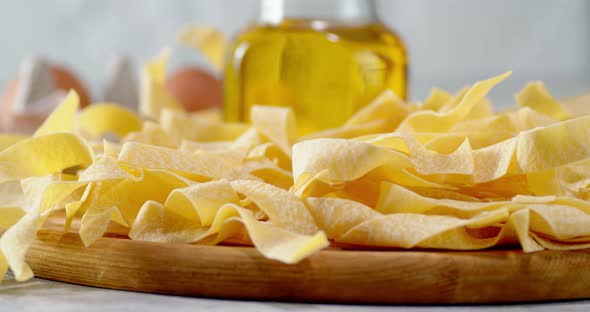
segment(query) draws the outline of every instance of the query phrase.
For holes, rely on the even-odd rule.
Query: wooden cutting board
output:
[[[26,259],[38,277],[63,282],[107,288],[156,293],[219,298],[309,302],[362,303],[491,303],[537,301],[590,298],[590,250],[570,252],[548,251],[526,254],[516,250],[497,250],[456,252],[434,251],[379,251],[323,250],[293,266],[264,258],[253,247],[184,245],[134,241],[127,239],[115,229],[88,248],[84,247],[78,235],[58,230],[55,225],[40,231]]]

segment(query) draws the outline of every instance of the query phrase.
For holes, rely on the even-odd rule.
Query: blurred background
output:
[[[409,49],[411,74],[410,94],[412,99],[424,99],[433,85],[454,91],[466,84],[512,69],[515,73],[508,81],[492,93],[491,97],[501,106],[513,104],[513,94],[529,80],[542,80],[556,97],[571,96],[590,90],[590,1],[580,0],[563,1],[545,0],[475,0],[413,0],[384,0],[378,2],[381,19],[403,37]],[[257,17],[259,3],[255,0],[124,0],[54,0],[50,1],[24,0],[15,1],[1,0],[0,21],[1,54],[0,61],[0,89],[15,75],[22,58],[35,54],[46,56],[73,69],[89,86],[92,94],[100,93],[107,66],[115,55],[124,54],[132,56],[137,69],[144,60],[157,54],[162,46],[175,44],[177,29],[186,24],[203,24],[219,27],[229,36],[235,35],[238,30]],[[176,50],[170,70],[184,63],[195,62],[207,67],[205,60],[187,48]]]

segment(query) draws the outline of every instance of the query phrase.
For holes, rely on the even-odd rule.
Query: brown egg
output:
[[[47,116],[44,114],[35,113],[21,114],[14,114],[13,109],[13,104],[18,90],[20,79],[12,79],[7,86],[0,97],[0,131],[7,131],[19,133],[32,133],[44,121]]]
[[[70,89],[74,89],[78,94],[80,98],[80,107],[85,107],[90,104],[90,97],[85,87],[81,81],[75,76],[73,72],[62,66],[54,64],[51,68],[53,78],[55,79],[55,83],[58,89],[68,92]]]
[[[1,130],[8,130],[12,121],[12,104],[16,96],[18,88],[18,79],[12,79],[9,83],[5,88],[0,96],[0,122]]]
[[[73,88],[80,97],[80,104],[82,108],[90,104],[90,98],[87,90],[79,79],[69,70],[59,65],[52,65],[51,67],[52,75],[55,81],[55,84],[59,90],[68,91]],[[18,77],[10,81],[0,97],[0,107],[4,108],[7,105],[2,105],[6,102],[12,103],[17,92],[19,83]]]
[[[42,123],[46,116],[38,114],[14,115],[12,111],[13,107],[13,103],[17,94],[20,82],[18,76],[10,81],[0,96],[0,125],[3,130],[22,132],[29,132]],[[90,99],[87,90],[79,79],[69,70],[59,65],[54,65],[51,65],[51,74],[57,89],[65,91],[72,89],[76,90],[80,97],[80,106],[85,107],[90,104]]]
[[[216,107],[221,107],[222,103],[222,82],[209,73],[197,67],[190,66],[179,69],[168,78],[166,84],[168,90],[186,110],[191,112]]]

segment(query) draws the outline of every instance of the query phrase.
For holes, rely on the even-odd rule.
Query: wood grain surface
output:
[[[40,231],[26,259],[38,277],[63,282],[107,288],[146,292],[205,297],[285,301],[350,303],[497,303],[590,298],[590,254],[590,250],[570,252],[548,251],[526,254],[516,250],[495,250],[460,252],[428,251],[376,251],[324,250],[294,265],[288,265],[262,257],[255,249],[250,247],[165,244],[129,240],[115,233],[100,239],[89,248],[85,248],[77,234],[51,228]]]

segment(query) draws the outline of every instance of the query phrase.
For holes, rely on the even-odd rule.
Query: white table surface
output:
[[[552,303],[544,303],[509,305],[498,305],[476,306],[469,305],[453,306],[376,306],[313,304],[304,304],[226,300],[194,298],[136,293],[87,287],[36,279],[21,283],[14,281],[13,277],[9,274],[0,286],[0,311],[17,311],[21,312],[36,311],[50,312],[60,311],[131,311],[135,312],[168,311],[180,312],[189,311],[235,311],[246,312],[251,311],[262,312],[287,311],[291,312],[302,311],[369,311],[373,312],[388,311],[433,312],[454,311],[532,311],[536,312],[555,311],[590,311],[590,301],[571,301]]]

